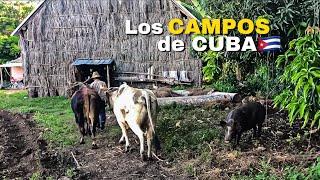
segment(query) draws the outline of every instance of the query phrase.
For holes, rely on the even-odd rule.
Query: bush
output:
[[[290,42],[290,48],[284,55],[280,55],[277,60],[277,67],[279,68],[285,66],[284,71],[280,78],[281,83],[285,85],[283,92],[274,98],[276,106],[280,107],[283,109],[287,109],[289,113],[289,120],[291,124],[296,121],[302,121],[304,128],[308,123],[311,128],[316,124],[320,129],[320,57],[320,34],[315,35],[306,35]]]
[[[248,175],[241,175],[233,176],[232,179],[244,179],[242,180],[249,179],[263,180],[267,179],[278,180],[282,179],[295,180],[315,180],[320,179],[320,158],[318,158],[312,165],[304,169],[302,169],[292,166],[287,166],[282,174],[283,175],[277,176],[269,171],[273,170],[272,169],[272,166],[266,162],[262,161],[260,165],[261,167],[258,169],[262,169],[258,172],[253,171],[255,170],[251,170]]]
[[[227,92],[236,93],[237,91],[236,83],[231,82],[226,80],[221,80],[223,81],[218,81],[214,82],[211,86],[215,89],[214,90],[222,92]]]
[[[219,58],[221,58],[221,53],[217,52],[215,52],[210,50],[204,53],[203,52],[202,60],[204,61],[205,65],[203,68],[204,81],[207,82],[212,82],[213,80],[218,78],[221,72],[221,70],[219,62]]]
[[[246,88],[247,86],[246,92],[253,94],[254,94],[259,91],[264,93],[264,95],[269,91],[270,84],[268,84],[268,68],[266,65],[263,65],[259,66],[254,74],[251,74],[246,77]],[[267,87],[268,85],[269,87]]]

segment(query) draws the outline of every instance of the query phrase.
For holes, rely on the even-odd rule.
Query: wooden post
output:
[[[110,88],[110,74],[108,73],[110,73],[109,69],[109,65],[107,65],[107,87]]]
[[[3,77],[2,70],[3,68],[1,66],[0,71],[0,78],[1,76],[0,86],[3,86]]]

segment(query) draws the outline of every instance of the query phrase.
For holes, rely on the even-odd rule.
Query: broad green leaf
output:
[[[304,115],[304,113],[306,106],[307,108],[307,104],[301,104],[299,109],[300,117],[301,119]]]
[[[298,96],[298,92],[303,85],[304,83],[304,78],[300,78],[297,84],[294,92],[294,96],[298,97],[296,96]]]
[[[305,84],[303,91],[303,97],[305,101],[307,100],[309,93],[310,88],[311,90],[311,85],[307,84]]]
[[[302,128],[304,128],[307,124],[309,120],[309,113],[311,112],[307,111],[306,111],[304,115],[304,122]]]
[[[314,77],[319,78],[320,78],[320,70],[316,70],[318,71],[312,71],[310,72]]]
[[[311,127],[313,127],[316,122],[319,121],[320,124],[320,110],[318,110],[315,115],[313,120],[311,124]]]

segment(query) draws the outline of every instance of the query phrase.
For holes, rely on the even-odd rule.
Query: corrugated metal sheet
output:
[[[0,67],[22,67],[23,66],[22,62],[22,58],[20,57],[16,59],[8,62],[4,64],[0,65]]]
[[[21,63],[5,63],[7,64],[0,65],[0,67],[6,67],[4,68],[9,67],[23,67],[23,64]]]
[[[75,66],[84,65],[109,65],[113,63],[113,60],[111,59],[77,59],[71,64]]]

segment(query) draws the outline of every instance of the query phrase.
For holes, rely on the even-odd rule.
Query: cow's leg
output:
[[[257,137],[260,137],[261,136],[262,124],[263,123],[259,124],[258,125]]]
[[[123,133],[119,141],[119,144],[123,144],[125,140],[125,137]]]
[[[125,140],[125,137],[123,133],[119,141],[119,144],[123,144]],[[127,123],[124,123],[126,130],[130,129],[129,128]]]
[[[97,145],[95,141],[97,139],[95,138],[96,132],[96,123],[93,123],[92,121],[91,125],[91,129],[90,127],[91,132],[92,142],[92,148],[95,149],[97,148]]]
[[[106,114],[104,105],[103,103],[103,107],[102,107],[100,112],[99,113],[99,126],[101,129],[102,131],[105,127],[106,118]]]
[[[85,134],[89,134],[87,135],[92,136],[92,132],[91,127],[89,122],[88,124],[88,122],[85,118],[86,123],[85,124]]]
[[[151,128],[149,127],[147,131],[147,144],[148,148],[147,155],[150,160],[151,157],[151,150],[152,146],[153,132]]]
[[[257,127],[255,125],[253,128],[253,137],[257,137]]]
[[[119,125],[122,131],[122,136],[119,142],[119,143],[123,141],[122,139],[125,139],[125,152],[129,151],[128,150],[128,147],[130,147],[130,145],[128,137],[126,128],[124,123],[120,122],[118,122]]]
[[[90,129],[90,131],[89,129],[91,135],[92,141],[92,149],[96,149],[97,147],[97,145],[95,141],[96,139],[96,126],[99,120],[99,115],[98,113],[100,112],[90,112],[88,119],[89,121],[87,122]],[[93,109],[96,107],[91,107],[91,109]]]
[[[83,126],[81,127],[82,126],[78,124],[78,128],[80,132],[81,135],[80,140],[80,144],[84,144],[85,142],[84,141],[85,131]]]
[[[76,122],[78,126],[78,128],[80,132],[81,135],[80,140],[80,144],[84,144],[85,142],[84,143],[85,130],[83,118],[81,118],[81,114],[76,114],[75,116]]]
[[[242,133],[243,132],[238,132],[236,136],[236,145],[239,145]]]
[[[114,109],[114,113],[116,117],[116,119],[122,131],[122,136],[119,142],[120,144],[125,138],[125,152],[127,152],[130,145],[128,137],[127,132],[125,121],[125,117],[126,113],[122,110],[119,108],[117,108],[117,104]]]
[[[132,130],[138,137],[140,141],[140,155],[143,160],[144,158],[143,159],[144,146],[144,136],[143,132],[140,127],[136,122],[137,121],[128,120],[128,123]]]

